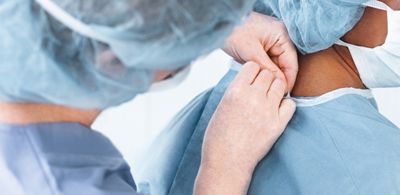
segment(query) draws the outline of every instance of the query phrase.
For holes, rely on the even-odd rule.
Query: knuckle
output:
[[[255,53],[253,53],[249,55],[250,60],[256,60],[260,57]],[[256,62],[251,62],[254,63]]]
[[[278,27],[282,29],[285,29],[286,32],[286,27],[284,23],[281,21],[278,22]]]
[[[278,28],[287,30],[286,29],[286,27],[283,21],[277,20],[275,20],[275,26]]]
[[[246,63],[245,62],[244,67],[251,69],[260,70],[260,65],[255,62],[251,61]],[[251,59],[254,59],[252,54]]]

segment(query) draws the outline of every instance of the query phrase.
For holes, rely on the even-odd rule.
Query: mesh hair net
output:
[[[0,0],[0,101],[23,102],[50,103],[82,108],[105,108],[122,103],[147,90],[152,82],[155,70],[175,70],[187,65],[198,56],[205,54],[220,46],[233,28],[253,6],[254,0],[99,0],[51,0],[52,3],[93,31],[100,34],[101,40],[92,37],[84,36],[53,15],[42,5],[33,0]]]
[[[301,53],[313,53],[327,48],[333,45],[341,37],[347,32],[352,29],[362,16],[364,9],[363,3],[367,2],[369,0],[258,0],[255,4],[255,11],[276,17],[282,20],[286,25],[291,38]]]

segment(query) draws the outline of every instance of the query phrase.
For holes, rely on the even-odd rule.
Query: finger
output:
[[[294,113],[296,109],[296,105],[294,101],[290,99],[284,99],[281,104],[280,108],[279,109],[279,116],[281,120],[285,127],[287,125],[290,120],[293,116]]]
[[[286,78],[284,74],[281,70],[277,70],[279,71],[274,72],[274,75],[276,79],[281,79],[282,81],[286,81]]]
[[[258,62],[260,63],[262,69],[266,69],[269,70],[274,73],[275,77],[283,80],[286,80],[286,78],[284,74],[280,69],[280,68],[276,62],[279,62],[279,56],[275,56],[271,58],[266,51],[267,51],[267,49],[260,46],[260,48],[256,50],[258,54],[255,58],[258,58]]]
[[[265,69],[266,70],[262,70],[258,75],[252,85],[253,86],[259,89],[264,91],[266,95],[272,83],[275,78],[274,74],[270,71]]]
[[[279,68],[271,59],[268,55],[266,51],[262,46],[263,45],[257,45],[255,49],[254,50],[254,57],[253,57],[255,62],[259,63],[262,69],[267,69],[273,72],[275,72],[279,70]]]
[[[288,83],[288,86],[289,90],[292,90],[296,80],[298,72],[298,59],[297,52],[293,45],[291,43],[283,46],[284,47],[288,47],[284,49],[285,51],[280,57],[281,60],[282,58],[280,65],[279,65],[281,69],[285,75]]]
[[[297,78],[298,72],[297,68],[296,70],[290,69],[283,69],[283,72],[286,78],[287,84],[287,91],[291,92],[295,84]]]
[[[274,75],[275,78],[280,79],[285,81],[286,80],[286,76],[285,75],[282,71],[282,69],[281,71],[278,65],[276,65],[268,56],[268,60],[267,60],[269,65],[266,65],[267,68],[266,69],[271,71]],[[285,91],[288,91],[288,89],[285,89]]]
[[[257,63],[253,62],[249,62],[243,65],[243,66],[232,83],[235,84],[244,84],[251,85],[254,81],[260,71],[260,67]]]
[[[281,56],[284,52],[284,50],[281,43],[279,41],[277,42],[268,50],[268,54],[271,56],[277,57]]]
[[[298,71],[298,63],[297,52],[290,40],[286,40],[284,44],[277,44],[270,49],[269,54],[278,62],[277,64],[284,74],[286,80],[288,84],[288,90],[291,91],[295,83],[297,77]]]
[[[272,105],[273,105],[273,108],[279,108],[279,106],[284,96],[285,91],[286,87],[286,82],[280,79],[275,79],[271,85],[271,86],[267,94],[267,97]]]

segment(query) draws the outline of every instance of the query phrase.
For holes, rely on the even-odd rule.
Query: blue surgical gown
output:
[[[297,98],[298,106],[296,113],[286,129],[267,156],[260,162],[254,173],[248,194],[253,195],[279,194],[290,195],[294,194],[317,195],[324,194],[328,195],[381,194],[389,195],[400,194],[400,129],[379,113],[375,102],[369,90],[349,89],[339,89],[319,97],[305,98]],[[214,89],[201,95],[185,108],[164,132],[156,140],[143,167],[138,167],[141,171],[138,175],[141,181],[150,183],[151,191],[157,194],[185,195],[192,193],[195,179],[200,164],[201,154],[201,147],[205,130],[211,117],[224,93],[226,88],[235,75],[235,71],[230,71]]]
[[[134,181],[130,172],[130,168],[118,151],[108,139],[102,135],[86,127],[76,123],[49,123],[47,124],[19,125],[0,125],[0,194],[5,195],[20,195],[24,194],[33,195],[52,195],[59,194],[82,195],[112,195],[116,194],[121,195],[137,195]]]

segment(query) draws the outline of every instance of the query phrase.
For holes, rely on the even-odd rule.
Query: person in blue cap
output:
[[[299,73],[295,86],[291,92],[292,99],[296,101],[297,110],[283,133],[267,155],[260,162],[253,173],[250,186],[246,194],[254,195],[275,194],[305,194],[310,195],[329,194],[400,194],[400,129],[379,113],[376,103],[369,88],[400,86],[399,66],[400,52],[399,36],[400,4],[398,0],[373,1],[364,4],[365,9],[359,22],[334,45],[317,52],[299,56]],[[188,194],[198,191],[199,184],[204,178],[196,172],[202,169],[201,163],[210,158],[204,154],[210,135],[205,129],[216,126],[214,113],[218,113],[218,106],[227,101],[223,94],[229,94],[238,69],[231,69],[216,87],[193,100],[174,120],[155,142],[158,143],[150,148],[153,153],[146,160],[139,177],[141,181],[150,183],[155,194],[169,194],[173,195]],[[242,118],[249,117],[243,113]]]
[[[297,74],[297,54],[282,23],[270,17],[254,13],[249,15],[255,1],[233,0],[121,0],[117,1],[101,0],[0,0],[0,182],[1,194],[42,194],[145,194],[150,192],[144,190],[138,192],[128,164],[107,137],[89,128],[102,110],[130,100],[138,94],[160,85],[152,85],[167,78],[175,79],[192,60],[221,46],[238,61],[248,62],[235,79],[235,83],[214,117],[215,125],[210,128],[204,155],[210,157],[203,164],[197,189],[199,194],[229,194],[247,191],[253,170],[260,159],[267,153],[290,119],[295,109],[294,101],[283,99],[283,94],[292,88]],[[248,20],[234,30],[240,34],[250,35],[251,39],[243,40],[240,35],[232,38],[224,44],[225,40],[234,28],[242,22],[244,17]],[[275,64],[271,58],[282,60]]]

